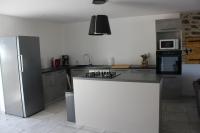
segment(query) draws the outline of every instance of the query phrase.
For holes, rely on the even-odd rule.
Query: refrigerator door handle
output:
[[[20,64],[21,72],[25,71],[24,70],[23,65],[23,55],[20,55]]]

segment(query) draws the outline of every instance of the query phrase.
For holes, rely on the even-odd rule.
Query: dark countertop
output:
[[[77,69],[110,69],[113,67],[110,65],[89,65],[91,66],[87,65],[70,65],[66,66],[62,66],[58,68],[46,68],[42,69],[42,73],[46,73],[53,72],[61,70],[74,69],[74,70]],[[157,67],[154,65],[150,65],[147,67],[142,67],[139,65],[131,65],[131,67],[127,69],[154,69]]]
[[[86,78],[82,75],[83,76],[72,77],[75,79],[92,80],[107,81],[111,81],[128,82],[135,82],[152,83],[160,83],[161,78],[158,74],[157,76],[155,69],[140,69],[136,70],[132,69],[128,69],[127,71],[119,71],[117,72],[121,74],[120,75],[112,79],[108,79],[94,78]]]
[[[84,65],[75,65],[77,66],[72,66],[71,69],[118,69],[116,68],[112,68],[112,66],[110,65],[90,65],[92,66]],[[146,67],[141,67],[141,65],[131,65],[130,68],[128,68],[129,69],[156,69],[156,65],[150,65]],[[123,69],[123,68],[119,68],[122,69]],[[128,69],[126,68],[125,68],[126,69]]]
[[[63,67],[55,68],[45,68],[41,70],[43,74],[47,73],[54,72],[62,70],[65,70],[69,68],[68,66],[61,66]]]
[[[69,65],[67,66],[63,66],[56,68],[44,68],[42,69],[42,73],[48,73],[57,71],[61,70],[74,69],[109,69],[112,67],[108,65],[94,65],[90,66],[86,65]]]

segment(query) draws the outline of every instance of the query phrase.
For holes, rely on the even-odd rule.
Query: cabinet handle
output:
[[[24,72],[23,59],[23,55],[20,55],[20,64],[21,72]]]

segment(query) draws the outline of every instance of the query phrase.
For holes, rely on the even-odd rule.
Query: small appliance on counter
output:
[[[68,66],[69,64],[69,55],[62,55],[61,59],[62,61],[62,66]]]
[[[69,55],[62,55],[61,58],[53,58],[55,57],[51,58],[51,67],[54,69],[58,68],[62,66],[68,66],[69,64]]]
[[[182,51],[180,50],[169,50],[171,51],[167,50],[164,51],[162,50],[156,52],[156,68],[157,74],[181,74],[182,72]]]
[[[51,67],[54,69],[59,68],[61,64],[61,59],[57,59],[53,58],[51,60]]]

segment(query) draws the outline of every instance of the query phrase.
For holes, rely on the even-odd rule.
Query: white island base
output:
[[[129,82],[113,81],[89,80],[79,78],[73,78],[74,90],[75,109],[76,119],[76,123],[79,125],[83,125],[109,131],[120,133],[159,133],[159,112],[160,90],[160,83]]]

